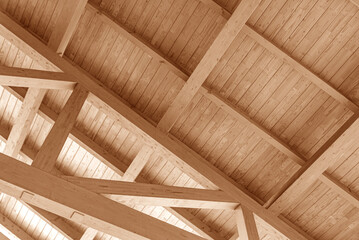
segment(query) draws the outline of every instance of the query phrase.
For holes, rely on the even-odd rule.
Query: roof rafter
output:
[[[259,4],[261,0],[242,0],[237,8],[220,32],[199,63],[191,75],[173,101],[159,122],[157,126],[159,129],[168,133],[177,120],[185,110],[212,71],[240,32],[242,28]]]
[[[225,193],[223,191],[178,187],[152,184],[134,183],[119,181],[105,180],[65,176],[64,179],[72,183],[85,188],[93,192],[101,194],[112,195],[111,199],[124,203],[130,203],[142,205],[179,207],[184,208],[198,208],[221,209],[234,209],[238,206],[238,202],[235,201]]]
[[[171,138],[167,135],[161,132],[135,112],[115,94],[85,72],[67,61],[59,57],[46,47],[37,39],[28,32],[2,13],[0,17],[2,25],[1,31],[10,41],[14,43],[25,52],[29,51],[34,55],[40,54],[38,58],[43,65],[51,67],[56,70],[62,70],[65,72],[71,72],[79,83],[86,83],[86,87],[91,91],[92,95],[97,97],[105,103],[103,109],[111,113],[129,129],[137,133],[146,140],[146,144],[154,146],[160,153],[164,153],[164,157],[169,156],[176,156],[173,162],[177,166],[181,167],[187,174],[204,186],[211,188],[216,188],[216,185],[247,207],[289,238],[306,239],[303,235],[290,227],[277,217],[272,214],[249,196],[245,190],[239,188],[235,182],[193,151],[177,140]]]
[[[24,201],[46,209],[66,218],[110,234],[119,238],[144,239],[146,238],[163,240],[171,238],[180,239],[190,239],[199,240],[203,238],[168,224],[121,204],[68,182],[60,178],[31,166],[15,160],[7,155],[0,154],[0,164],[4,170],[0,172],[0,187],[6,193],[15,197],[18,197]]]
[[[73,128],[71,132],[69,137],[101,161],[115,172],[121,176],[122,176],[128,167],[119,160],[77,129]],[[204,237],[215,240],[225,240],[218,233],[210,228],[204,223],[195,216],[186,210],[181,208],[173,208],[165,207],[165,209],[182,221],[197,232]],[[54,123],[58,116],[58,115],[46,106],[41,104],[39,114],[43,117],[49,122]],[[37,153],[23,145],[22,152],[23,150],[22,156],[27,158],[31,163],[35,157]],[[20,100],[23,100],[25,93],[22,92],[23,89],[19,89],[13,90],[12,88],[6,87],[12,94]],[[0,136],[6,141],[8,134],[6,131],[6,129],[0,128]],[[148,183],[144,178],[139,177],[135,180],[142,183]],[[63,219],[58,217],[58,221],[59,220]]]
[[[312,158],[307,161],[305,165],[294,174],[284,185],[278,193],[272,199],[272,204],[268,207],[271,211],[277,214],[289,207],[296,199],[300,197],[305,190],[310,187],[329,166],[340,158],[343,154],[345,147],[357,145],[357,139],[352,137],[359,135],[359,113],[355,113],[349,118],[342,127],[338,129],[332,137],[314,154]]]
[[[145,146],[142,147],[139,152],[133,160],[130,165],[126,170],[124,174],[121,179],[123,181],[127,181],[132,182],[136,180],[142,170],[145,166],[153,152],[153,151],[150,147],[145,145]]]
[[[57,18],[56,24],[54,28],[55,29],[51,35],[48,44],[49,47],[55,50],[61,56],[63,55],[76,28],[82,14],[85,9],[86,4],[88,0],[79,0],[75,1],[71,0],[64,0],[59,2],[62,6],[62,9],[58,19]]]
[[[285,143],[273,134],[251,119],[244,113],[240,111],[234,106],[217,94],[212,92],[204,87],[201,87],[199,91],[205,97],[210,100],[223,110],[231,115],[241,122],[246,124],[269,143],[288,156],[294,161],[300,165],[303,166],[306,161],[304,157],[294,151],[289,145]],[[161,54],[148,43],[135,33],[132,31],[128,31],[125,26],[118,22],[106,13],[92,3],[88,3],[86,7],[89,11],[96,11],[99,15],[98,17],[104,22],[112,27],[139,46],[145,51],[160,62],[164,63],[182,79],[186,81],[190,76],[174,63],[170,62],[166,57]],[[318,178],[319,179],[345,198],[357,206],[359,205],[358,196],[347,190],[345,186],[334,180],[329,174],[325,173]],[[280,56],[289,57],[279,49],[252,30],[253,29],[245,25],[244,28],[253,37],[260,40],[266,46],[268,46]],[[212,0],[201,0],[201,2],[205,3],[215,11],[221,13],[224,18],[229,19],[231,13],[230,13]],[[294,68],[297,64],[292,61]],[[335,90],[331,90],[331,92],[338,92]],[[340,99],[347,99],[344,96]],[[349,105],[354,106],[353,104],[349,103]],[[310,72],[308,75],[312,75]]]
[[[16,68],[10,67],[0,66],[0,85],[7,86],[25,87],[34,88],[39,88],[39,87],[47,89],[73,89],[76,84],[76,82],[70,80],[71,76],[67,74],[58,72],[52,72],[30,69]]]

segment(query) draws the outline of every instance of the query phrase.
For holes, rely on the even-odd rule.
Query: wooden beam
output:
[[[242,0],[232,15],[201,60],[183,87],[175,98],[162,118],[159,122],[157,126],[159,129],[165,132],[169,132],[173,125],[185,110],[187,106],[191,101],[207,78],[230,46],[247,21],[261,1],[259,0]]]
[[[123,181],[127,181],[131,182],[135,181],[144,167],[148,161],[153,152],[152,148],[148,146],[143,146],[140,151],[136,156],[124,174],[121,179]]]
[[[6,144],[4,151],[4,153],[8,155],[13,157],[17,157],[24,142],[27,136],[30,131],[30,127],[37,112],[41,104],[43,98],[46,92],[44,89],[33,88],[29,88],[22,104],[14,125],[13,126]]]
[[[87,0],[79,0],[75,1],[71,0],[63,0],[59,2],[62,4],[62,10],[56,22],[56,24],[48,42],[48,46],[53,49],[61,56],[63,55],[68,45],[68,44],[74,33],[81,16],[86,6]]]
[[[238,234],[240,239],[241,240],[259,240],[259,237],[256,223],[254,217],[253,212],[252,212],[245,207],[241,206],[236,210],[235,214],[237,225]]]
[[[170,156],[170,160],[187,174],[204,187],[215,189],[219,187],[237,201],[246,206],[257,215],[266,221],[289,238],[298,239],[306,239],[305,237],[290,227],[248,195],[248,191],[240,187],[231,179],[216,168],[211,164],[181,142],[160,131],[150,123],[139,115],[125,103],[114,93],[105,87],[90,75],[72,63],[59,57],[50,50],[41,42],[24,29],[15,23],[6,14],[0,13],[0,20],[1,24],[0,33],[4,34],[7,38],[26,53],[28,52],[41,62],[39,63],[52,69],[73,74],[76,79],[92,92],[89,96],[95,98],[97,103],[99,98],[104,104],[102,104],[102,110],[110,114],[110,116],[122,122],[124,126],[131,131],[138,133],[144,144],[151,145],[165,157]]]
[[[239,121],[246,124],[259,134],[263,138],[279,150],[284,153],[301,166],[303,166],[306,161],[304,157],[292,150],[290,146],[282,141],[272,133],[261,126],[231,104],[218,95],[201,86],[199,92],[222,109],[234,117]],[[166,63],[169,68],[176,73],[179,77],[185,81],[189,78],[187,73],[173,63],[171,63],[155,49],[151,48],[150,44],[146,43],[141,37],[130,31],[127,31],[126,28],[116,21],[109,15],[101,11],[101,9],[93,3],[89,3],[86,8],[91,11],[96,11],[99,15],[98,17],[105,23],[111,26],[127,38],[134,42],[149,54],[160,62]],[[350,199],[351,202],[356,202],[358,205],[357,196],[350,194],[345,194],[345,192],[348,193],[344,188],[337,185],[335,181],[329,182],[331,180],[326,178],[325,174],[318,179],[323,180],[323,183],[329,183],[337,193],[346,195],[343,197]],[[224,18],[229,19],[231,14],[212,0],[200,0],[204,3],[211,7],[214,11],[221,13]],[[112,159],[112,156],[107,156],[106,159]],[[101,159],[101,156],[97,157]]]
[[[359,112],[350,117],[346,122],[313,156],[306,164],[293,175],[290,179],[272,199],[272,203],[269,208],[273,213],[277,215],[291,205],[295,200],[301,196],[306,189],[312,185],[327,168],[341,157],[348,150],[352,147],[358,147],[358,141],[354,136],[359,136],[359,118],[358,120]]]
[[[33,238],[20,227],[4,215],[2,214],[0,214],[0,225],[1,225],[5,228],[12,234],[16,236],[18,238],[22,240],[34,240]]]
[[[70,135],[70,138],[93,155],[118,174],[122,176],[128,167],[123,164],[120,160],[116,158],[88,137],[75,128],[73,128]],[[209,239],[218,240],[225,240],[225,238],[221,237],[216,231],[212,229],[195,216],[186,210],[187,209],[166,207],[164,208],[183,222],[202,236]],[[39,114],[45,119],[53,124],[57,118],[57,114],[50,109],[46,105],[41,105]],[[32,162],[36,155],[36,153],[32,149],[28,149],[25,145],[22,149],[23,153],[23,157],[28,159]],[[25,93],[20,90],[22,89],[16,89],[16,91],[10,88],[6,88],[9,91],[20,100],[23,100]],[[3,141],[6,141],[7,136],[6,129],[0,128],[0,130],[6,130],[0,132]],[[144,183],[148,181],[138,176],[137,181]],[[63,226],[58,222],[53,222],[59,226]],[[57,217],[59,222],[62,218]],[[67,235],[75,236],[75,234],[69,234]],[[77,239],[76,237],[72,237],[72,239]],[[47,219],[51,221],[51,217]],[[71,230],[69,229],[63,229],[66,230]],[[67,238],[71,238],[67,236]]]
[[[352,3],[358,7],[359,7],[359,0],[350,0]]]
[[[61,0],[60,4],[65,4],[60,15],[60,19],[58,19],[54,30],[50,37],[48,44],[50,48],[62,55],[75,29],[75,27],[81,15],[81,2],[87,3],[84,1],[74,1],[68,0],[66,2]],[[12,70],[5,72],[6,68],[2,68],[2,74],[13,74],[7,77],[7,80],[15,80],[20,85],[28,87],[36,87],[40,86],[50,88],[72,89],[74,87],[74,83],[67,80],[69,79],[68,75],[61,73],[51,73],[33,70],[23,70],[17,69],[17,71]],[[31,123],[35,115],[25,115],[27,118],[22,117],[22,119],[18,120],[14,127],[13,126],[14,133],[11,133],[9,141],[12,154],[14,154],[21,149],[26,136],[29,131]],[[49,223],[56,229],[69,239],[77,239],[76,231],[65,222],[54,214],[38,209],[28,206],[32,210],[36,212],[42,218]],[[30,92],[34,100],[31,102],[35,105],[27,105],[27,108],[36,113],[38,108],[37,103],[41,103],[46,91],[30,88],[28,91]],[[20,79],[19,75],[28,77]],[[38,90],[38,96],[34,95]]]
[[[133,183],[129,182],[105,180],[64,176],[63,178],[68,181],[96,193],[110,195],[112,199],[122,203],[131,203],[140,205],[177,207],[186,208],[197,208],[220,209],[235,209],[238,205],[238,203],[222,191],[179,187],[160,185],[141,183]]]
[[[190,239],[199,240],[203,238],[168,224],[142,213],[73,184],[53,175],[36,168],[17,161],[6,155],[0,154],[0,167],[2,170],[0,173],[0,190],[5,193],[21,199],[24,201],[45,209],[66,218],[88,226],[122,239],[157,239],[161,240],[170,239]]]
[[[39,151],[34,160],[32,165],[45,171],[49,172],[54,168],[57,158],[60,153],[63,146],[70,132],[76,121],[77,117],[80,112],[83,105],[88,95],[88,91],[84,89],[81,85],[77,85],[58,117]]]
[[[305,77],[319,88],[326,92],[329,95],[347,107],[354,112],[359,112],[359,106],[349,99],[335,88],[325,81],[299,62],[291,57],[290,55],[279,48],[272,43],[254,30],[250,27],[246,25],[242,30],[243,34],[244,33],[253,39],[258,43],[271,52],[277,57],[281,59],[288,64]]]
[[[97,230],[91,228],[87,228],[85,232],[80,239],[81,240],[91,240],[95,239],[96,236],[98,232]]]
[[[4,138],[7,139],[5,148],[4,153],[10,156],[17,157],[28,133],[30,129],[31,124],[40,105],[46,91],[42,89],[33,88],[29,88],[26,94],[22,105],[16,121],[10,133]],[[78,233],[67,223],[54,214],[45,211],[34,207],[22,202],[23,204],[45,221],[54,227],[58,231],[69,239],[77,239]]]
[[[71,81],[71,75],[63,73],[57,72],[52,72],[30,69],[15,68],[11,67],[0,66],[0,85],[7,86],[26,87],[33,88],[56,89],[73,89],[77,82]]]

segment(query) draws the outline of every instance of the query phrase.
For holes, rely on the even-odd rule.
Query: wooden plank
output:
[[[200,0],[201,2],[205,4],[213,10],[213,11],[218,13],[223,16],[223,18],[227,19],[228,20],[231,16],[232,15],[229,11],[222,7],[217,3],[213,0]]]
[[[187,81],[189,73],[171,60],[164,54],[156,48],[146,41],[142,39],[142,37],[135,32],[130,30],[124,25],[119,22],[114,18],[105,12],[101,11],[100,7],[90,1],[87,5],[86,9],[92,12],[96,12],[98,14],[98,18],[103,22],[115,29],[119,33],[135,44],[145,52],[149,54],[152,58],[165,65],[178,76],[183,79]]]
[[[277,217],[250,197],[245,189],[240,189],[235,182],[216,168],[206,160],[190,149],[182,143],[168,135],[160,131],[149,122],[139,115],[110,90],[106,88],[89,74],[77,67],[67,60],[59,57],[50,50],[41,42],[24,29],[15,23],[1,11],[0,18],[1,25],[0,32],[24,52],[34,56],[43,65],[56,71],[62,71],[73,74],[79,83],[82,83],[93,93],[88,96],[94,98],[96,102],[102,101],[101,107],[104,112],[115,119],[121,121],[124,126],[131,131],[138,134],[143,140],[145,144],[154,146],[158,152],[164,156],[176,156],[169,158],[174,164],[182,169],[187,174],[203,186],[212,189],[220,188],[242,204],[246,206],[257,215],[266,221],[289,238],[298,239],[306,239],[303,235],[291,228]]]
[[[96,236],[98,232],[97,230],[91,228],[87,228],[85,232],[80,239],[81,240],[91,240],[95,239]]]
[[[359,111],[359,106],[357,105],[328,83],[319,77],[314,73],[299,62],[291,57],[290,55],[286,53],[254,30],[247,25],[243,27],[242,32],[246,34],[268,50],[287,63],[318,87],[324,91],[338,101],[350,109],[354,112]]]
[[[128,167],[124,165],[121,161],[116,158],[88,137],[75,128],[73,128],[70,135],[70,138],[82,147],[88,151],[119,175],[122,176]],[[174,208],[166,207],[164,208],[183,222],[193,229],[202,236],[209,239],[218,240],[225,240],[225,238],[221,237],[216,231],[212,229],[200,220],[195,216],[186,210],[181,208]],[[45,118],[48,122],[54,123],[58,116],[50,109],[47,106],[43,105],[40,108],[40,115]],[[36,154],[32,149],[28,149],[25,147],[23,147],[23,157],[27,158],[31,161],[35,158]],[[7,88],[10,92],[16,96],[19,100],[23,100],[25,93],[20,91],[21,89],[12,90],[11,88]],[[0,130],[5,130],[0,132],[4,142],[9,134],[6,134],[6,129],[0,128]],[[147,183],[147,180],[140,177],[136,180],[142,183]],[[59,221],[54,223],[60,226]],[[62,218],[57,217],[60,221]],[[73,233],[71,236],[76,236]],[[76,239],[75,237],[71,239]]]
[[[153,152],[152,148],[151,148],[147,146],[143,146],[140,151],[136,156],[124,174],[121,179],[123,181],[127,181],[131,182],[135,181],[146,164],[148,162],[149,158]]]
[[[208,90],[201,86],[200,92],[206,97],[215,103],[225,111],[230,114],[236,118],[240,121],[248,124],[254,130],[270,143],[278,149],[284,153],[297,163],[303,166],[305,162],[304,157],[294,151],[285,143],[268,131],[258,124],[256,123],[230,104],[225,101],[220,97],[213,93],[208,92]],[[100,13],[101,20],[118,30],[122,34],[136,43],[136,45],[140,45],[142,49],[157,59],[161,62],[165,62],[167,61],[164,56],[158,55],[158,53],[142,40],[140,36],[137,35],[132,32],[126,32],[125,28],[118,23],[117,23],[109,16],[105,13],[101,12],[101,9],[93,4],[89,3],[87,6],[88,10],[96,11]],[[182,70],[171,63],[167,62],[167,65],[181,78],[185,81],[188,79],[188,75]],[[216,3],[210,0],[200,0],[204,3],[211,7],[214,11],[219,12],[226,12],[225,9],[221,7]],[[356,198],[354,196],[346,195],[346,197],[349,197],[351,202],[356,202]],[[227,19],[231,16],[226,13],[223,16]],[[333,188],[338,190],[338,193],[343,192],[341,188]],[[102,159],[111,159],[111,156],[108,156]],[[333,186],[336,185],[334,180],[334,184],[330,184]],[[322,180],[328,182],[329,179]],[[322,179],[323,175],[319,178]]]
[[[201,88],[200,93],[217,105],[219,107],[228,113],[235,118],[241,123],[246,125],[258,134],[269,143],[288,156],[288,157],[299,165],[304,166],[307,160],[302,156],[296,152],[286,143],[277,137],[272,133],[250,118],[247,115],[232,104],[228,102],[217,94],[209,91],[205,88]],[[319,176],[319,180],[324,183],[356,206],[359,206],[359,200],[357,196],[353,193],[348,190],[348,188],[339,183],[337,180],[330,176],[330,174],[324,172],[323,174]],[[270,200],[264,206],[268,207],[271,203]]]
[[[14,68],[12,67],[0,66],[0,85],[7,86],[26,87],[33,88],[56,89],[73,89],[77,82],[71,81],[71,77],[72,76],[64,73],[43,71],[31,69]]]
[[[76,1],[70,0],[59,1],[62,6],[62,10],[56,22],[56,24],[48,42],[48,46],[56,51],[59,55],[63,55],[72,36],[76,28],[82,14],[86,6],[87,0],[80,0]]]
[[[140,239],[184,239],[203,239],[203,238],[180,229],[144,214],[92,192],[64,180],[53,175],[15,160],[1,153],[0,158],[0,166],[4,170],[0,172],[0,187],[3,192],[45,209],[66,218],[91,227],[119,238]]]
[[[81,85],[77,85],[58,117],[56,121],[35,158],[32,165],[45,171],[50,171],[54,168],[57,158],[60,153],[63,146],[70,132],[76,121],[78,115],[88,95],[88,91],[84,89]]]
[[[319,180],[325,184],[338,194],[349,202],[354,206],[358,208],[359,208],[359,196],[358,196],[347,187],[332,176],[329,174],[325,172],[325,173],[319,176]]]
[[[20,201],[32,211],[36,214],[42,219],[49,224],[64,236],[69,239],[73,239],[75,240],[80,238],[81,234],[80,232],[79,232],[72,226],[67,222],[66,223],[65,219],[57,215],[42,209],[33,205],[28,204],[22,201]]]
[[[22,104],[16,120],[13,126],[6,144],[4,151],[5,155],[6,154],[13,157],[17,157],[24,142],[27,136],[30,131],[30,127],[37,112],[39,108],[46,91],[42,89],[34,88],[30,88],[27,92],[24,100]]]
[[[243,123],[254,131],[265,140],[269,143],[292,159],[292,160],[301,165],[305,163],[304,157],[297,153],[293,151],[289,145],[277,137],[272,133],[260,125],[249,117],[243,112],[223,98],[217,94],[210,91],[204,88],[200,89],[200,93],[217,105],[219,107],[239,121],[242,125]]]
[[[22,240],[34,240],[30,235],[26,233],[23,229],[13,222],[3,214],[0,214],[0,225],[1,225],[18,238]]]
[[[359,112],[350,117],[346,122],[313,156],[301,169],[299,169],[272,199],[272,203],[269,208],[274,213],[277,215],[291,205],[295,200],[299,198],[307,188],[311,186],[328,167],[335,162],[346,149],[358,145],[355,136],[359,134],[359,119],[358,121]]]
[[[358,7],[359,7],[359,0],[350,0],[352,3]]]
[[[220,209],[235,209],[238,205],[238,203],[222,191],[179,187],[160,185],[141,183],[133,183],[129,182],[105,180],[84,178],[65,176],[63,178],[68,181],[96,193],[112,195],[111,198],[122,203],[131,203],[140,205],[177,207],[186,208],[197,208]]]
[[[249,211],[246,207],[242,206],[240,206],[236,211],[235,215],[237,224],[237,228],[239,237],[242,240],[259,240],[259,237],[256,223],[254,217],[253,212]]]
[[[261,0],[242,0],[234,12],[212,44],[193,72],[168,109],[156,127],[165,132],[169,132],[176,121],[181,115],[193,98],[209,75],[239,33],[251,15],[259,4]]]

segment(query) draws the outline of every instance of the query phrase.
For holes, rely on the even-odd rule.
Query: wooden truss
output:
[[[104,13],[100,13],[101,20],[109,24],[148,53],[155,59],[164,63],[185,82],[183,87],[157,126],[146,120],[109,89],[104,86],[96,79],[62,56],[85,7],[92,11],[101,12],[93,5],[84,0],[79,1],[65,0],[61,16],[47,46],[19,25],[4,13],[0,13],[0,34],[36,61],[44,70],[37,70],[0,67],[0,84],[4,86],[18,86],[30,88],[26,93],[21,89],[6,88],[23,102],[17,122],[10,132],[1,128],[1,137],[7,142],[5,150],[0,156],[0,190],[19,199],[69,239],[93,239],[98,230],[119,237],[127,237],[137,239],[225,239],[187,211],[176,207],[231,209],[235,211],[240,239],[259,239],[254,214],[262,219],[290,239],[312,239],[280,214],[286,208],[318,179],[327,185],[354,205],[359,208],[359,198],[326,172],[333,158],[336,147],[355,144],[347,132],[359,134],[358,106],[338,91],[262,36],[246,25],[248,19],[259,4],[259,0],[243,0],[232,15],[210,0],[201,0],[214,10],[220,12],[228,21],[193,73],[189,74],[168,59],[138,36],[117,23]],[[311,159],[306,159],[285,143],[228,102],[202,85],[238,34],[246,34],[284,61],[335,99],[353,111],[353,115],[323,146]],[[250,128],[275,147],[301,166],[297,173],[266,203],[261,202],[206,160],[169,133],[170,129],[193,98],[198,93],[203,95],[239,121]],[[85,101],[99,107],[109,116],[119,121],[129,130],[135,132],[143,143],[143,147],[129,167],[123,164],[74,127],[78,115]],[[61,172],[55,168],[55,162],[68,136],[75,141],[121,176],[121,181],[98,180],[63,176]],[[193,189],[153,185],[138,176],[152,154],[161,154],[191,177],[206,189]],[[141,205],[164,206],[169,211],[196,231],[200,236],[195,235],[138,212],[122,204],[132,200]],[[33,152],[22,145],[29,131],[30,126],[37,112],[54,125],[39,152]],[[59,116],[41,103],[47,89],[69,89],[74,90]],[[33,239],[13,223],[2,215],[0,223],[21,239]],[[63,218],[83,223],[89,227],[83,235],[70,227]],[[14,159],[21,153],[31,162],[31,167]],[[42,89],[35,88],[41,84]]]

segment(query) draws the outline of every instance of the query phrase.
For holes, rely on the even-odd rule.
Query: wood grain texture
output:
[[[182,113],[198,91],[210,73],[219,61],[243,27],[260,2],[261,1],[242,1],[217,37],[212,44],[194,71],[172,103],[167,111],[158,124],[157,127],[163,131],[168,132],[181,114]]]
[[[32,165],[45,171],[51,171],[54,167],[58,156],[71,130],[74,125],[78,115],[88,95],[88,91],[85,90],[81,85],[77,85],[57,119],[45,141],[35,158]]]
[[[29,69],[13,68],[1,66],[0,69],[0,84],[4,86],[27,87],[33,88],[54,89],[73,89],[77,82],[71,81],[71,76],[67,74],[55,72],[51,72]]]
[[[15,160],[5,155],[1,155],[1,163],[6,170],[1,172],[1,187],[3,191],[14,196],[19,197],[23,200],[52,211],[66,218],[77,221],[102,231],[107,232],[115,236],[122,237],[126,236],[136,239],[144,239],[148,238],[161,239],[167,239],[171,237],[176,237],[176,239],[204,239],[160,221],[120,204],[99,195],[91,192],[45,172]],[[98,208],[103,208],[98,212]],[[93,208],[96,204],[97,208]]]

